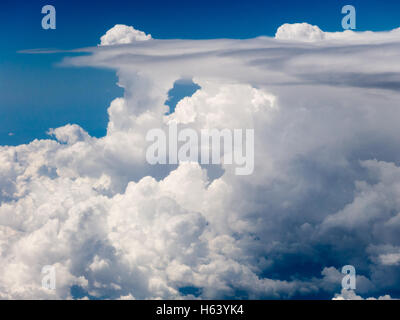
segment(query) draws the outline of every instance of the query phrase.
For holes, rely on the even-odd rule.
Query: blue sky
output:
[[[68,49],[98,45],[100,36],[117,23],[131,25],[150,34],[155,38],[205,39],[210,38],[249,38],[261,35],[273,36],[277,28],[284,23],[305,22],[318,25],[322,30],[329,31],[341,30],[341,7],[346,4],[353,4],[357,10],[357,30],[387,30],[400,26],[400,5],[399,1],[252,1],[112,1],[8,1],[2,1],[0,12],[2,40],[0,52],[0,145],[14,145],[30,142],[33,138],[47,138],[46,132],[49,128],[61,126],[67,123],[77,123],[94,136],[104,136],[107,120],[106,110],[113,98],[123,95],[122,89],[115,85],[117,79],[113,71],[84,68],[63,68],[55,66],[65,54],[41,55],[18,54],[18,50],[37,48],[51,48]],[[53,4],[57,12],[57,30],[43,30],[41,26],[41,7],[46,4]]]

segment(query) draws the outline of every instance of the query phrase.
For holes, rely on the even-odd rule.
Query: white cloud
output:
[[[360,43],[387,42],[391,40],[398,41],[400,38],[400,27],[386,32],[374,32],[368,31],[362,32],[358,32],[351,30],[346,30],[339,32],[327,32],[323,31],[317,26],[306,23],[292,23],[294,24],[285,23],[276,30],[275,39],[281,40],[305,42],[313,42],[315,43],[323,41],[340,42],[348,42],[350,41]]]
[[[400,161],[399,146],[399,71],[400,46],[396,31],[383,33],[353,33],[365,43],[350,41],[347,33],[337,34],[335,40],[326,34],[319,44],[263,38],[243,40],[156,40],[145,43],[138,41],[131,45],[92,48],[94,54],[66,59],[65,64],[80,66],[108,67],[116,70],[125,95],[112,101],[108,110],[109,120],[106,137],[94,138],[77,125],[68,125],[49,131],[57,140],[36,140],[26,145],[0,148],[0,298],[69,298],[71,286],[80,285],[91,296],[127,299],[162,298],[219,298],[236,297],[240,293],[246,298],[284,298],[323,295],[330,297],[339,291],[341,274],[336,267],[351,263],[357,270],[357,296],[378,296],[396,289],[400,283],[398,269],[388,257],[398,252]],[[204,128],[251,128],[255,130],[255,168],[253,176],[237,177],[230,166],[223,166],[219,177],[210,179],[212,169],[193,163],[183,163],[178,166],[150,166],[145,160],[147,130],[154,128],[166,128],[169,120],[197,130]],[[182,78],[191,78],[202,87],[194,95],[179,102],[173,114],[165,116],[167,93],[175,81]],[[56,265],[58,290],[50,292],[40,288],[42,265]],[[101,42],[109,45],[132,38],[118,33]],[[197,294],[185,296],[178,290],[184,287],[195,287]],[[300,36],[308,39],[316,37],[300,31]]]
[[[313,41],[323,40],[325,38],[325,34],[318,26],[314,26],[306,23],[297,23],[293,24],[284,24],[278,28],[275,37],[276,39],[285,40],[291,40],[308,41],[312,42]]]
[[[101,38],[100,46],[105,46],[121,44],[128,44],[133,43],[136,41],[146,41],[151,39],[151,35],[149,34],[146,35],[143,31],[137,30],[131,26],[128,26],[120,24],[116,24],[113,28],[109,29]]]
[[[53,135],[54,135],[59,142],[70,144],[74,144],[79,141],[84,141],[89,139],[90,138],[88,134],[82,128],[77,125],[74,124],[72,125],[69,124],[55,129],[50,129],[48,133],[48,134]]]

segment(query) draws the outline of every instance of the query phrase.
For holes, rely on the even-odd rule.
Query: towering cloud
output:
[[[125,26],[112,28],[102,37],[101,46],[90,49],[93,54],[65,59],[64,65],[106,67],[116,70],[125,95],[112,101],[108,110],[109,120],[106,137],[94,138],[76,124],[49,130],[52,140],[36,140],[26,145],[0,148],[0,298],[63,298],[80,297],[117,298],[288,298],[301,297],[344,298],[398,296],[400,239],[398,235],[400,204],[400,128],[398,124],[400,95],[400,38],[397,30],[383,33],[324,33],[317,27],[284,25],[277,32],[277,39],[263,37],[245,40],[166,40],[136,41],[151,37]],[[200,130],[204,128],[255,129],[255,166],[253,176],[236,176],[232,165],[208,166],[187,162],[176,166],[147,164],[145,157],[147,131],[153,128],[166,129],[169,121],[176,121],[179,126]],[[192,78],[201,88],[178,103],[174,113],[167,115],[166,98],[174,82],[182,78]],[[348,264],[355,266],[358,275],[356,292],[341,293],[341,267]],[[41,288],[42,268],[47,264],[56,268],[57,284],[55,291]]]
[[[126,44],[133,43],[136,41],[145,41],[151,39],[151,34],[147,35],[143,32],[135,29],[131,26],[121,25],[123,24],[118,24],[106,32],[106,34],[101,37],[101,41],[100,45],[102,46],[122,44]]]

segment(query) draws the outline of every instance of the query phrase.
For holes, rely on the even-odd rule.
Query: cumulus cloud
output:
[[[89,139],[90,138],[87,132],[85,132],[82,128],[77,125],[73,124],[73,125],[69,124],[55,129],[51,128],[48,132],[48,134],[51,135],[55,136],[58,141],[63,143],[72,144],[73,144],[79,141],[85,141]]]
[[[352,40],[346,32],[331,37],[325,33],[319,41],[281,41],[287,32],[305,40],[318,39],[319,29],[301,25],[301,33],[284,26],[277,39],[263,37],[245,40],[166,40],[138,41],[128,45],[90,48],[92,54],[65,59],[64,65],[101,67],[116,69],[124,95],[112,101],[108,109],[109,121],[105,137],[95,138],[75,124],[49,130],[49,138],[14,147],[0,146],[0,298],[103,298],[126,299],[165,298],[332,298],[340,290],[342,275],[339,271],[342,265],[354,264],[357,274],[357,292],[343,292],[335,298],[397,296],[400,279],[398,268],[400,209],[400,180],[399,73],[400,43],[397,30],[383,33],[354,33]],[[147,131],[154,128],[165,130],[172,120],[181,128],[255,129],[255,166],[253,176],[236,176],[232,165],[220,165],[220,175],[212,175],[213,168],[189,162],[172,165],[149,165],[145,160]],[[173,114],[167,114],[166,100],[174,81],[190,78],[201,87],[193,95],[180,101]],[[42,268],[53,264],[57,273],[57,288],[53,291],[41,288]],[[127,34],[120,37],[116,28],[102,44],[121,43]]]
[[[284,24],[278,28],[275,37],[276,39],[287,40],[312,41],[322,40],[325,38],[325,34],[318,26],[314,26],[306,23],[296,23],[294,24]]]
[[[101,38],[100,46],[105,46],[121,44],[128,44],[133,43],[136,41],[146,41],[151,39],[151,34],[146,34],[142,31],[136,29],[131,26],[128,26],[120,24],[116,24],[113,28],[109,29]]]

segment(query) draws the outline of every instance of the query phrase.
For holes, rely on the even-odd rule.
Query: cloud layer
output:
[[[277,32],[277,39],[263,37],[245,40],[168,40],[134,41],[148,37],[130,27],[115,27],[102,37],[101,46],[91,49],[92,55],[65,59],[65,65],[115,68],[125,94],[110,103],[107,136],[95,139],[75,124],[49,130],[54,140],[36,140],[27,145],[0,148],[0,298],[72,298],[71,288],[79,288],[86,296],[102,298],[285,298],[314,297],[333,298],[341,289],[341,266],[353,264],[358,274],[356,296],[399,296],[400,210],[399,74],[400,36],[397,30],[384,33],[336,33],[334,37],[315,27],[303,25],[283,25]],[[255,170],[252,176],[235,176],[233,167],[228,165],[217,168],[184,162],[177,166],[150,166],[145,160],[147,130],[154,128],[166,128],[169,121],[198,130],[205,128],[251,128],[255,130]],[[174,113],[165,116],[167,95],[175,80],[191,78],[202,88],[178,103]],[[41,288],[41,270],[44,265],[55,265],[57,273],[57,288],[54,292]]]

